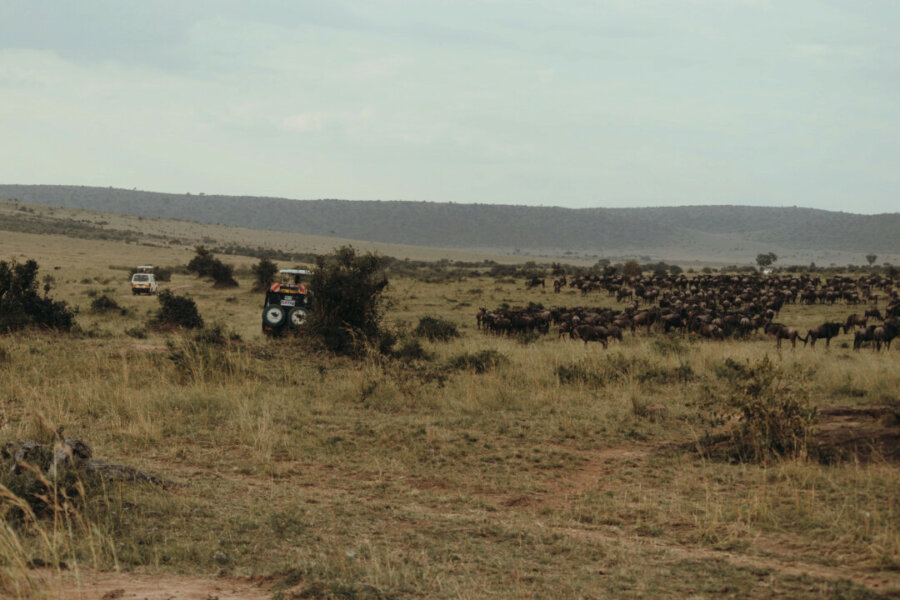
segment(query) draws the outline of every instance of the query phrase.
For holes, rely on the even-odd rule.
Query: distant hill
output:
[[[771,249],[792,251],[797,261],[845,253],[875,253],[885,257],[900,254],[900,213],[865,215],[800,208],[732,206],[697,206],[623,209],[592,208],[588,209],[394,201],[296,200],[276,198],[169,194],[99,187],[0,185],[0,197],[24,202],[108,212],[337,237],[377,242],[439,247],[544,253],[589,252],[607,256],[638,253],[687,258],[752,259],[756,252]]]

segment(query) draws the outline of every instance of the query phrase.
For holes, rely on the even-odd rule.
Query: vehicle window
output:
[[[146,274],[135,274],[133,277],[132,281],[137,282],[145,282],[149,281],[149,276]]]

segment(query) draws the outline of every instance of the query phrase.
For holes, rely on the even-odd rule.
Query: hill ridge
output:
[[[16,198],[23,202],[108,212],[337,237],[367,241],[451,248],[488,248],[506,251],[586,251],[605,253],[639,251],[686,256],[699,253],[698,244],[707,243],[706,254],[727,251],[752,255],[757,249],[769,247],[790,249],[800,254],[833,251],[857,253],[900,254],[900,212],[866,215],[802,207],[759,207],[744,205],[697,205],[632,208],[535,206],[388,200],[350,200],[330,199],[298,200],[270,197],[179,194],[83,186],[0,185],[0,198]]]

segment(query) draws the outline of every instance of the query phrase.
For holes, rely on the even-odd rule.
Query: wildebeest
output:
[[[608,340],[607,342],[608,333],[606,329],[600,326],[584,325],[579,325],[572,330],[572,336],[583,340],[586,345],[590,341],[598,341],[602,344],[604,349],[608,348]]]
[[[859,350],[863,343],[869,341],[874,341],[874,333],[877,326],[871,325],[867,329],[863,330],[856,330],[854,337],[853,350]]]
[[[781,349],[781,343],[783,339],[789,339],[792,344],[792,348],[796,348],[796,340],[799,339],[805,343],[808,339],[808,337],[805,339],[801,337],[797,329],[783,324],[770,322],[765,326],[765,333],[776,336],[777,347]]]
[[[873,333],[873,337],[876,344],[876,349],[880,351],[882,343],[885,343],[886,350],[890,350],[891,341],[899,335],[900,335],[900,321],[890,320],[884,322],[881,326],[877,326]]]
[[[843,327],[844,333],[848,333],[849,330],[853,327],[860,326],[864,328],[866,327],[867,318],[864,316],[856,314],[852,314],[848,316],[848,317]]]
[[[534,277],[527,281],[525,285],[526,289],[530,289],[539,285],[543,288],[545,288],[545,279],[541,277]]]
[[[811,347],[815,346],[816,340],[821,338],[826,340],[826,347],[830,347],[830,339],[837,336],[840,332],[841,326],[841,322],[827,322],[808,330],[807,338]],[[806,345],[806,341],[804,339],[804,345]]]

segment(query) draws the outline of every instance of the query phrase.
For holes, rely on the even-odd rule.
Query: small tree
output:
[[[779,259],[776,254],[772,252],[768,253],[761,253],[756,257],[756,261],[758,265],[761,269],[770,266]]]
[[[234,279],[233,270],[233,266],[225,264],[220,260],[214,257],[208,249],[201,245],[195,247],[196,254],[188,264],[186,269],[190,272],[196,272],[199,277],[211,277],[215,283],[215,287],[236,287],[240,284]]]
[[[267,257],[262,257],[257,264],[251,267],[254,277],[254,291],[261,291],[266,290],[273,279],[278,270],[277,264]]]
[[[380,333],[380,295],[388,283],[383,271],[383,259],[370,253],[361,256],[349,245],[335,250],[332,254],[318,257],[310,285],[314,298],[314,312],[311,330],[322,338],[329,349],[344,353],[359,352],[362,348],[360,342],[374,342]]]
[[[867,260],[869,265],[872,266],[876,261],[878,257],[876,254],[867,254],[866,256],[866,260]]]
[[[622,264],[622,275],[626,277],[631,277],[640,276],[642,273],[642,269],[637,260],[631,259]]]
[[[16,330],[31,326],[68,331],[72,329],[74,322],[74,313],[64,301],[55,301],[48,297],[54,280],[45,278],[43,289],[44,295],[39,295],[37,274],[39,269],[36,261],[29,259],[23,264],[12,262],[0,261],[0,333]]]

